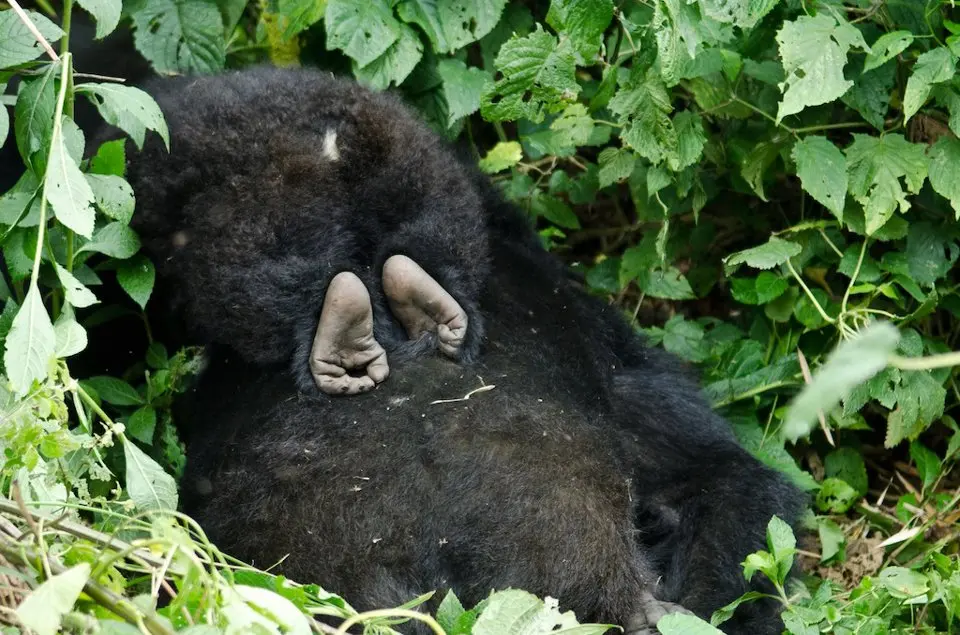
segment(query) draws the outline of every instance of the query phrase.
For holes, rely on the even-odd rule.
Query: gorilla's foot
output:
[[[404,255],[393,255],[384,263],[381,281],[391,309],[405,329],[409,338],[416,339],[426,332],[437,333],[440,350],[449,357],[457,358],[467,331],[468,319],[466,313],[453,297],[431,276],[414,261]]]
[[[372,305],[367,290],[360,279],[354,273],[342,272],[334,277],[327,289],[310,356],[310,368],[316,384],[324,393],[350,395],[369,391],[386,378],[389,372],[386,353],[374,337]]]
[[[626,635],[658,635],[657,622],[667,614],[678,613],[693,615],[690,611],[677,604],[658,600],[649,592],[642,595],[638,613],[634,614],[624,626]]]

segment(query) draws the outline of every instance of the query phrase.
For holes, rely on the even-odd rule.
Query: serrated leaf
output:
[[[11,385],[18,394],[24,394],[34,381],[43,381],[47,376],[49,363],[54,354],[56,338],[52,323],[41,298],[41,293],[36,284],[31,283],[23,302],[15,317],[5,342],[4,366]]]
[[[104,254],[119,259],[131,258],[140,248],[140,240],[136,233],[124,223],[118,222],[113,222],[97,230],[90,241],[85,243],[79,248],[77,253],[92,251]]]
[[[885,118],[890,106],[891,93],[896,81],[896,63],[891,63],[864,73],[857,77],[852,88],[845,93],[842,98],[843,103],[859,112],[864,119],[879,131],[883,131],[885,127]]]
[[[602,36],[613,18],[613,0],[552,0],[546,19],[547,23],[558,33],[563,33],[573,41],[574,47],[584,62],[592,62],[600,48]]]
[[[125,437],[122,437],[126,470],[126,476],[125,480],[128,494],[138,510],[143,511],[156,509],[173,511],[177,509],[178,496],[175,482],[172,476],[168,474],[151,458]]]
[[[574,100],[581,89],[574,76],[576,64],[571,43],[566,38],[559,43],[556,37],[546,32],[538,25],[537,30],[524,37],[514,37],[504,44],[496,58],[495,67],[504,77],[487,87],[481,98],[481,114],[489,121],[517,120],[524,117],[537,124],[543,120],[545,110],[556,109],[561,103]]]
[[[624,126],[620,136],[623,142],[652,163],[658,164],[672,157],[675,164],[678,160],[677,149],[677,134],[673,122],[668,115],[672,110],[672,102],[670,94],[660,77],[651,69],[645,72],[635,67],[609,103],[610,110],[618,116],[618,122]]]
[[[55,635],[59,632],[63,616],[72,610],[90,576],[91,568],[88,563],[81,563],[46,580],[30,593],[15,611],[17,617],[22,624],[38,635]]]
[[[845,159],[840,150],[823,136],[810,136],[795,144],[793,151],[793,158],[797,165],[797,174],[805,191],[829,210],[842,222],[843,212],[848,183]]]
[[[134,192],[128,183],[122,178],[118,176],[95,174],[84,174],[93,194],[96,205],[106,216],[123,223],[128,224],[132,218],[135,206]]]
[[[792,441],[809,434],[816,425],[819,413],[832,411],[853,388],[871,378],[886,367],[890,356],[896,349],[899,338],[898,329],[887,323],[874,323],[862,331],[856,337],[843,341],[828,357],[826,361],[817,371],[812,380],[792,402],[787,413],[782,431],[783,436]]]
[[[328,0],[324,21],[327,38],[327,50],[341,49],[361,67],[366,66],[382,55],[400,36],[400,24],[394,16],[390,4],[385,0]]]
[[[488,174],[492,174],[514,166],[522,159],[522,146],[517,142],[511,141],[497,143],[478,164],[481,170]]]
[[[451,53],[481,38],[492,30],[499,20],[507,0],[417,0],[403,0],[397,7],[398,16],[406,22],[417,24],[428,37],[435,53]]]
[[[126,421],[126,429],[129,434],[139,441],[148,445],[152,445],[157,421],[157,415],[155,409],[149,405],[144,405],[133,413]]]
[[[675,155],[671,153],[667,158],[669,166],[675,173],[698,162],[702,154],[706,140],[700,115],[686,109],[675,116],[673,122],[677,137],[677,150]]]
[[[633,171],[636,161],[636,156],[630,150],[623,148],[608,147],[603,149],[598,156],[599,173],[598,171],[599,187],[604,187],[627,178]]]
[[[83,308],[89,306],[98,302],[96,296],[76,278],[73,274],[58,263],[54,263],[57,275],[64,290],[65,298],[68,303],[74,307],[79,308]]]
[[[865,59],[863,72],[865,73],[881,66],[901,53],[908,48],[913,41],[914,37],[909,31],[900,30],[884,34],[878,38],[871,48]]]
[[[938,457],[935,453],[918,441],[914,441],[910,445],[909,453],[923,482],[923,487],[926,491],[935,483],[940,474],[942,467],[941,463]]]
[[[125,139],[118,139],[112,141],[104,142],[99,148],[96,155],[90,159],[89,172],[93,174],[102,175],[123,177],[125,173]]]
[[[949,50],[943,47],[939,47],[920,55],[917,59],[907,83],[903,99],[903,108],[905,121],[914,115],[926,101],[933,85],[950,80],[955,74],[957,59]]]
[[[398,38],[386,51],[377,58],[364,66],[360,67],[358,62],[353,61],[353,71],[357,80],[369,86],[375,90],[383,90],[392,84],[398,85],[404,81],[411,73],[423,56],[423,46],[417,34],[408,26],[404,24],[397,24]]]
[[[278,0],[277,5],[277,13],[287,19],[287,23],[282,36],[288,40],[323,19],[326,8],[326,0]],[[246,4],[246,0],[237,0],[241,13]]]
[[[924,146],[908,142],[902,135],[888,134],[880,138],[854,133],[854,142],[846,151],[850,193],[864,208],[867,235],[872,234],[882,227],[899,207],[901,214],[911,208],[899,178],[904,178],[907,192],[915,194],[920,190],[927,175],[928,161]]]
[[[58,221],[79,235],[89,238],[93,232],[95,217],[95,211],[93,207],[94,195],[78,164],[68,151],[64,141],[63,134],[56,136],[53,140],[47,168],[43,190],[45,197],[51,206]]]
[[[929,151],[931,159],[929,167],[929,181],[935,192],[948,199],[955,212],[956,219],[960,221],[960,140],[946,135],[939,139]]]
[[[21,156],[27,165],[35,153],[40,153],[41,158],[35,168],[41,170],[45,167],[52,131],[56,103],[54,66],[52,64],[43,76],[22,83],[14,112],[14,134]]]
[[[840,547],[845,543],[845,536],[843,530],[837,523],[830,519],[825,517],[819,517],[817,521],[818,536],[821,544],[820,557],[820,563],[826,562],[835,556],[840,552]]]
[[[121,263],[117,271],[117,280],[126,293],[143,309],[151,295],[155,280],[155,269],[153,263],[146,257],[141,254]]]
[[[699,0],[703,14],[723,23],[730,23],[743,29],[751,29],[778,4],[779,0]]]
[[[889,414],[887,421],[888,426],[884,446],[891,449],[904,440],[915,440],[932,422],[943,416],[946,390],[928,371],[902,371],[901,382],[893,389],[897,402],[896,409]]]
[[[96,29],[95,38],[99,40],[108,35],[115,30],[120,20],[122,8],[122,4],[121,0],[77,0],[79,6],[88,12],[96,20]]]
[[[786,262],[791,258],[801,253],[802,249],[799,244],[776,237],[771,237],[769,241],[762,245],[732,254],[725,259],[725,267],[728,273],[733,271],[741,264],[746,264],[751,267],[759,269],[770,269]]]
[[[43,53],[43,49],[29,29],[20,19],[14,11],[9,9],[0,11],[0,69],[16,66],[34,60]],[[57,42],[63,35],[62,30],[43,15],[33,11],[25,11],[28,16],[43,37],[49,42]]]
[[[532,209],[537,215],[545,218],[557,226],[567,229],[580,229],[580,222],[574,211],[566,204],[557,198],[541,192],[537,192],[533,197],[531,201],[531,205]]]
[[[55,339],[55,357],[64,358],[77,354],[85,349],[88,341],[86,331],[76,320],[72,309],[67,305],[54,325]]]
[[[697,28],[699,17],[695,7],[681,0],[659,0],[655,5],[654,15],[651,24],[657,45],[660,74],[664,82],[671,86],[676,85],[683,75],[683,69],[692,63],[700,44],[700,35]]]
[[[138,406],[144,403],[143,397],[128,383],[118,378],[107,376],[96,376],[83,380],[83,384],[92,388],[103,401],[116,406]]]
[[[463,62],[455,58],[441,59],[437,64],[437,71],[443,82],[442,88],[448,107],[448,124],[453,125],[457,120],[470,115],[477,111],[480,107],[481,96],[485,85],[491,78],[490,74],[479,68],[469,67]]]
[[[472,635],[538,635],[544,633],[568,633],[572,635],[600,635],[610,629],[610,625],[579,625],[572,611],[561,613],[558,609],[558,601],[552,598],[542,600],[527,592],[514,589],[495,592],[488,599],[485,607],[473,627]]]
[[[225,46],[222,17],[215,3],[204,0],[143,0],[131,13],[134,29],[134,40],[136,47],[151,64],[158,73],[165,74],[185,73],[190,74],[207,74],[222,70],[225,60]]]
[[[787,77],[780,86],[783,93],[777,116],[777,122],[789,115],[798,113],[807,107],[828,103],[840,97],[852,86],[853,82],[845,79],[843,72],[849,49],[855,47],[870,51],[859,31],[853,26],[826,12],[813,16],[801,16],[792,22],[786,22],[776,35],[781,59]]]
[[[743,158],[741,164],[741,176],[762,201],[767,201],[764,186],[764,181],[769,169],[780,155],[783,145],[781,141],[768,141],[764,140],[755,144]]]
[[[674,267],[669,267],[664,270],[645,270],[640,272],[636,279],[641,291],[650,297],[675,300],[695,299],[695,296],[689,283],[680,271]]]
[[[694,615],[677,613],[671,613],[661,618],[657,623],[657,630],[663,635],[723,635],[722,631],[713,626],[709,623]]]
[[[106,122],[119,128],[128,134],[138,147],[142,147],[146,129],[156,131],[169,149],[169,135],[167,125],[159,107],[149,94],[137,88],[118,84],[96,83],[86,83],[77,86],[77,91],[87,95],[96,106]]]

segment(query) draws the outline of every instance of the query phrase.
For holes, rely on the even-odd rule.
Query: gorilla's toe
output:
[[[466,313],[453,297],[431,276],[414,261],[406,256],[394,255],[388,259],[384,265],[382,275],[383,287],[392,311],[405,329],[409,338],[415,339],[427,332],[437,333],[439,349],[450,358],[458,358],[467,331],[468,321]]]
[[[625,626],[625,635],[658,635],[657,623],[665,616],[674,613],[693,614],[679,604],[662,601],[655,598],[650,594],[645,594],[641,601],[638,612],[632,616]]]
[[[310,357],[310,368],[317,386],[325,393],[333,395],[351,395],[369,391],[386,378],[390,372],[385,351],[374,337],[372,308],[369,295],[361,280],[354,273],[342,272],[333,278],[327,289]]]

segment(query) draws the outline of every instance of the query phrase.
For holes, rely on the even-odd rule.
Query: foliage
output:
[[[481,166],[534,221],[544,242],[583,274],[588,288],[620,305],[650,340],[701,368],[707,396],[732,421],[735,434],[749,450],[811,493],[810,540],[800,546],[781,522],[771,521],[768,550],[748,557],[744,574],[771,580],[791,634],[951,630],[960,624],[957,512],[960,390],[954,368],[960,333],[960,140],[960,15],[944,0],[545,0],[532,2],[377,0],[132,0],[77,0],[103,37],[116,28],[132,29],[137,50],[161,73],[210,72],[257,62],[318,64],[380,89],[398,89],[441,134],[470,143]],[[20,84],[1,97],[0,142],[15,144],[29,169],[0,200],[0,240],[5,261],[0,286],[0,339],[4,339],[0,487],[17,498],[1,509],[29,539],[41,513],[69,515],[32,543],[34,557],[20,569],[34,600],[21,606],[19,619],[39,632],[92,619],[157,619],[163,629],[186,629],[191,620],[229,630],[253,620],[270,633],[282,623],[293,632],[314,614],[354,615],[348,604],[324,591],[230,565],[188,520],[175,515],[177,477],[185,459],[169,410],[172,399],[202,364],[195,351],[169,352],[147,332],[148,349],[123,377],[70,375],[91,327],[119,313],[145,317],[155,275],[129,225],[136,196],[123,179],[123,143],[91,148],[72,119],[74,99],[84,97],[139,146],[147,134],[167,135],[162,115],[147,95],[123,84],[80,77],[72,70],[66,15],[27,13],[44,42],[60,43],[57,62],[14,11],[0,9],[0,86]],[[450,633],[507,632],[512,616],[538,614],[553,627],[570,622],[555,606],[517,591],[504,591],[468,612],[450,595],[439,606],[435,627]],[[663,633],[715,632],[710,624],[689,616],[669,616],[659,626]],[[173,608],[154,609],[164,575],[180,590]],[[120,534],[140,552],[101,538],[89,528]],[[791,563],[807,572],[801,585],[785,582]],[[366,624],[386,629],[393,618],[376,614]],[[715,626],[731,615],[730,606],[714,615]],[[105,302],[115,287],[128,298]]]

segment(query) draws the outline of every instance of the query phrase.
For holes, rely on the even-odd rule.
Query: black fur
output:
[[[448,153],[393,100],[303,71],[256,70],[209,80],[181,80],[174,95],[154,86],[173,132],[171,159],[156,146],[130,158],[130,176],[138,196],[138,228],[177,309],[210,346],[211,366],[180,408],[179,420],[191,434],[182,503],[221,547],[262,567],[288,556],[279,569],[297,580],[320,582],[361,609],[397,605],[424,591],[453,587],[467,604],[476,602],[493,588],[518,587],[557,598],[582,619],[627,623],[641,610],[645,592],[705,616],[747,590],[739,564],[748,553],[764,547],[764,529],[773,513],[793,523],[803,505],[797,490],[745,452],[670,355],[645,346],[616,311],[581,291],[540,244],[519,213],[501,199],[486,180],[451,162]],[[378,338],[391,353],[393,372],[372,394],[332,400],[302,388],[304,343],[315,327],[327,281],[340,267],[359,268],[375,302]],[[482,313],[487,331],[482,353],[473,365],[461,365],[404,345],[385,307],[376,274],[386,252],[401,245],[447,288],[475,320]],[[350,121],[342,148],[372,148],[341,158],[350,171],[335,173],[317,159],[316,135],[337,121]],[[723,628],[731,633],[776,633],[781,627],[773,601],[743,606]],[[455,213],[423,203],[446,194],[466,204]],[[484,384],[496,386],[462,401],[433,403],[462,397]],[[187,246],[173,249],[172,236],[186,230]]]
[[[456,299],[470,320],[461,360],[473,361],[481,343],[482,320],[476,303],[489,266],[487,240],[479,195],[451,152],[396,99],[323,74],[261,68],[214,77],[158,80],[146,86],[164,111],[170,130],[171,155],[155,135],[141,152],[128,154],[128,178],[139,200],[134,223],[165,282],[171,312],[184,317],[189,334],[199,342],[226,344],[251,363],[266,364],[290,360],[298,386],[305,391],[316,390],[307,361],[328,282],[338,273],[352,270],[364,281],[377,305],[384,306],[379,281],[383,262],[395,253],[412,257]],[[402,341],[387,323],[381,326],[380,343],[395,354]],[[323,155],[325,136],[336,133],[337,161]]]

